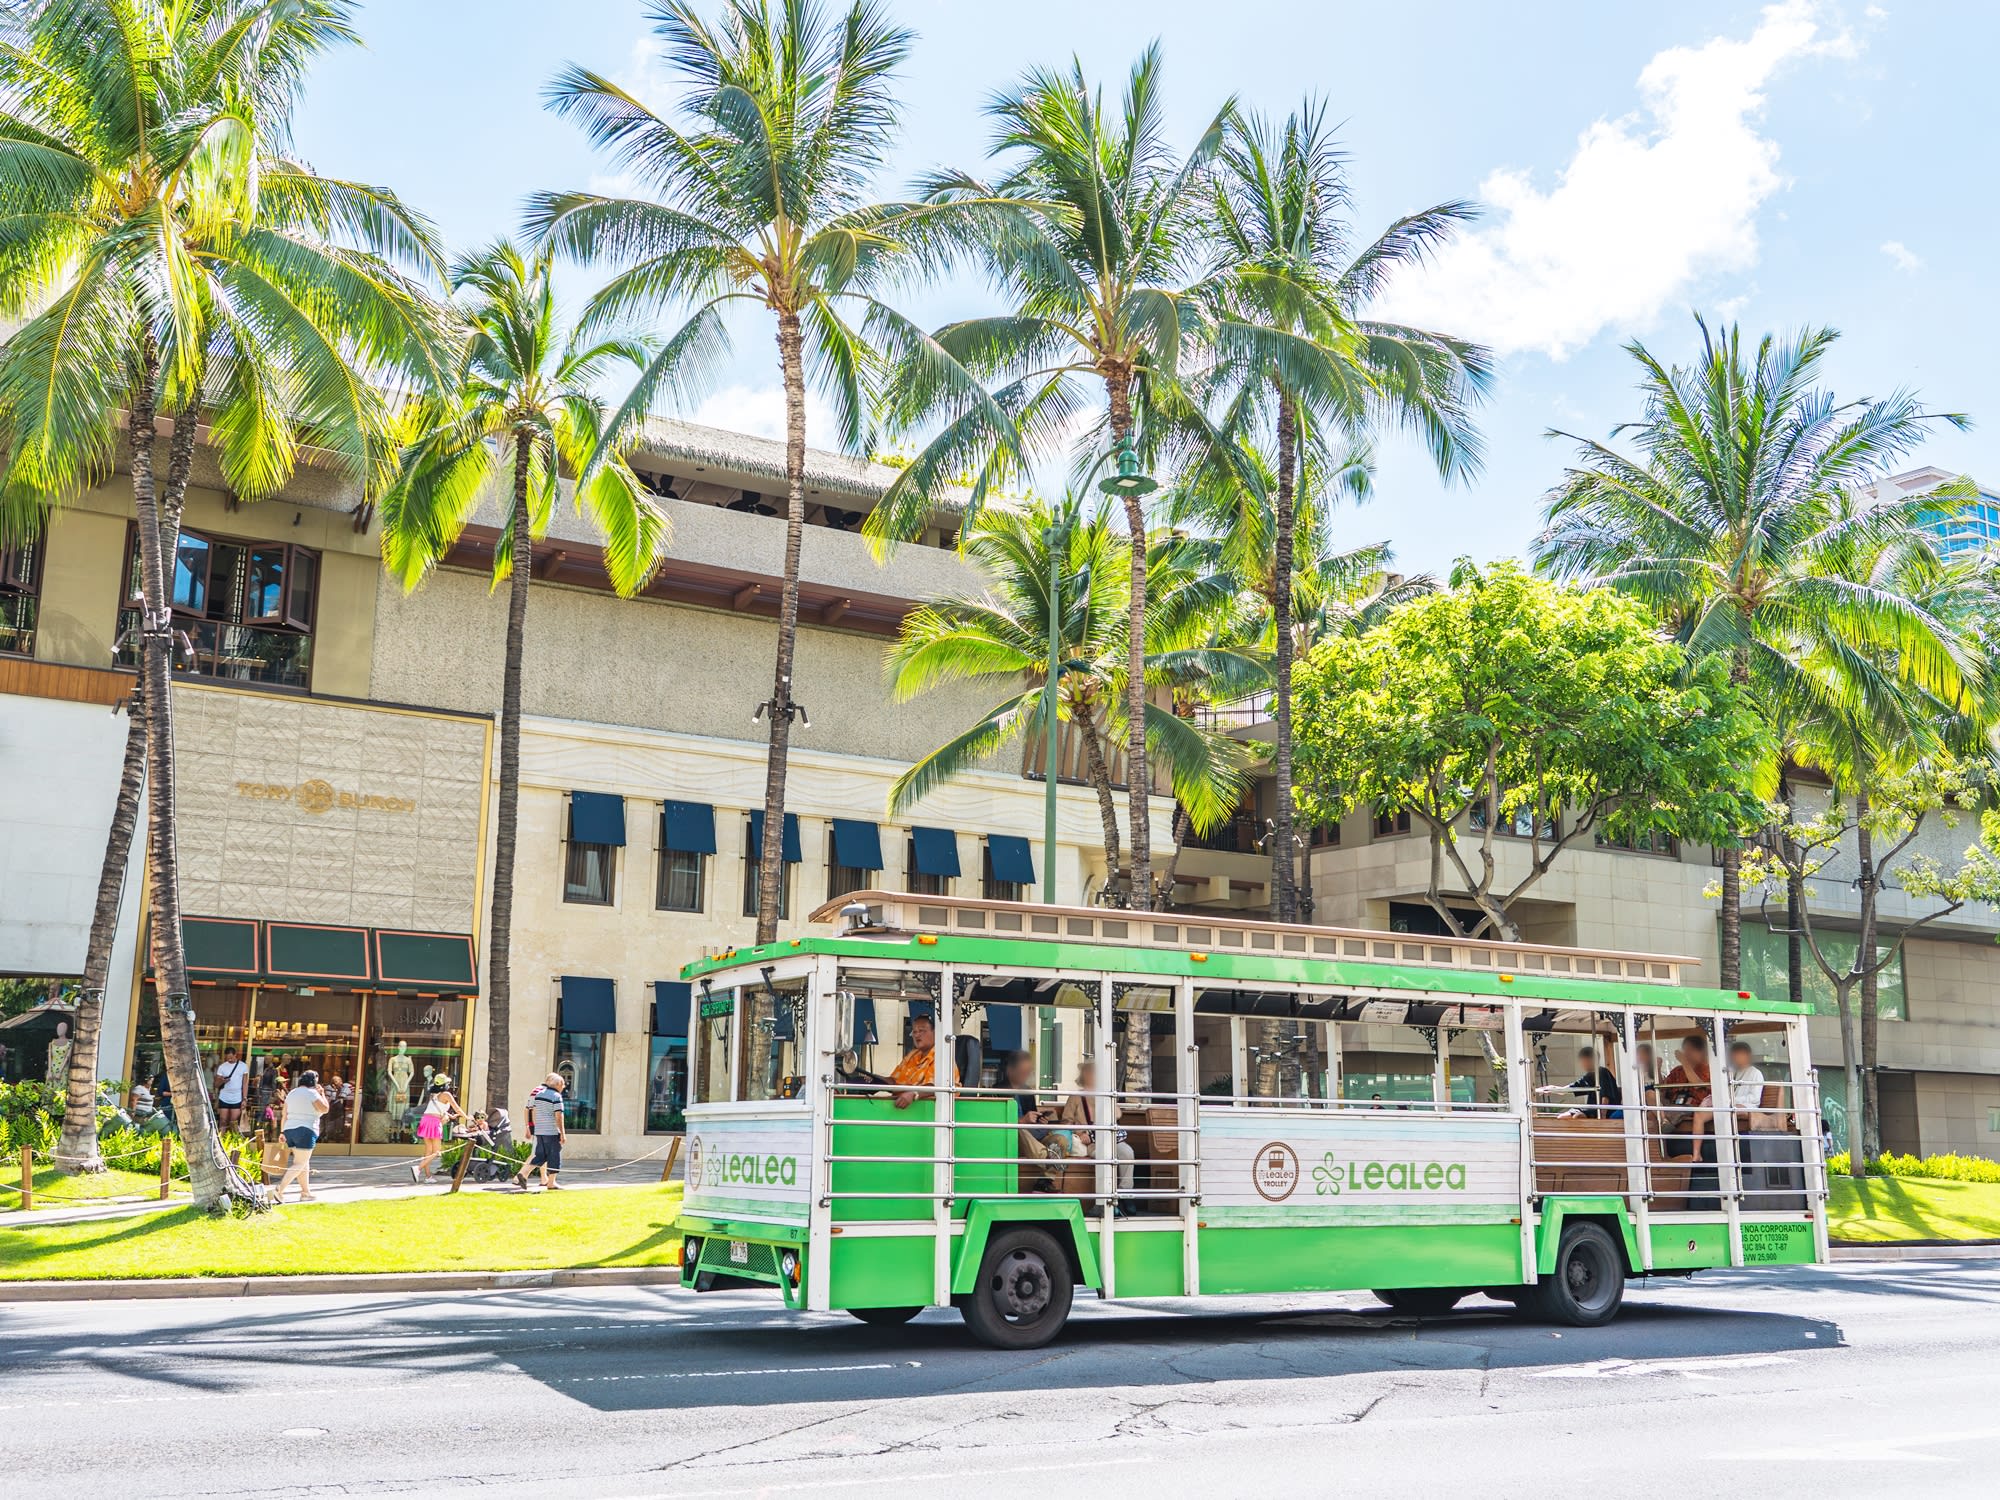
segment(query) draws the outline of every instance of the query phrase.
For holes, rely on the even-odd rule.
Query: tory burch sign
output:
[[[407,813],[415,811],[416,801],[412,798],[339,790],[324,780],[312,779],[293,785],[240,781],[235,784],[238,797],[291,804],[310,814],[319,815],[338,809],[347,810],[353,809],[394,813]]]

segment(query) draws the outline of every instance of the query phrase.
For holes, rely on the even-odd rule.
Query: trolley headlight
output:
[[[779,1261],[780,1272],[786,1282],[795,1289],[800,1283],[800,1263],[798,1255],[790,1250],[781,1254]]]
[[[684,1239],[682,1253],[682,1266],[684,1275],[692,1275],[699,1263],[701,1250],[701,1242],[692,1236]]]

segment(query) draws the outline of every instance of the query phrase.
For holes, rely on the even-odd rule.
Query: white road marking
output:
[[[1604,1359],[1580,1365],[1526,1372],[1530,1378],[1561,1379],[1604,1379],[1654,1375],[1674,1375],[1690,1379],[1709,1379],[1722,1370],[1763,1367],[1793,1363],[1790,1357],[1778,1355],[1742,1355],[1738,1356],[1697,1356],[1640,1360]]]
[[[1724,1455],[1729,1460],[1812,1462],[1832,1461],[1897,1462],[1918,1461],[1936,1463],[1956,1461],[1941,1455],[1911,1451],[1921,1448],[1939,1445],[2000,1439],[2000,1427],[1921,1435],[1886,1436],[1859,1441],[1830,1443],[1814,1447],[1784,1447]]]
[[[768,1494],[841,1489],[859,1486],[880,1486],[885,1482],[879,1473],[843,1478],[813,1479],[782,1483],[763,1482],[723,1488],[689,1489],[684,1480],[691,1471],[683,1466],[670,1487],[615,1496],[606,1500],[655,1500],[666,1494],[681,1500],[697,1500],[701,1497],[723,1497],[750,1494]],[[1061,1473],[1153,1463],[1151,1458],[1129,1458],[992,1468],[981,1466],[981,1477]],[[894,1477],[895,1485],[965,1478],[963,1468]]]

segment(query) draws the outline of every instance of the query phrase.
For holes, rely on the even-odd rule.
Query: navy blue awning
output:
[[[782,831],[782,860],[787,863],[802,862],[797,814],[785,813]],[[763,841],[764,813],[759,810],[750,813],[749,842],[745,857],[753,860],[760,859]]]
[[[685,1040],[688,1035],[693,986],[684,982],[654,981],[651,1034],[656,1037],[676,1038]]]
[[[878,826],[874,823],[835,818],[831,823],[835,864],[845,868],[865,870],[881,870],[884,866],[881,850]]]
[[[872,997],[862,996],[856,998],[854,1002],[852,1046],[857,1049],[876,1043],[879,1039],[876,1020],[875,1003]]]
[[[615,985],[611,979],[565,975],[561,977],[557,1030],[584,1033],[612,1033],[616,1031]]]
[[[662,847],[667,850],[702,854],[715,854],[717,849],[715,837],[713,808],[710,804],[669,800],[663,803],[662,824]]]
[[[960,874],[956,835],[951,829],[912,827],[916,871],[927,876],[953,878]]]
[[[987,839],[992,878],[997,881],[1015,883],[1031,887],[1036,881],[1035,868],[1028,838],[1019,836],[993,835]]]
[[[570,794],[570,839],[574,842],[624,847],[626,842],[624,798],[614,795],[573,790]]]
[[[992,1054],[1021,1050],[1024,1046],[1023,1008],[1013,1005],[996,1004],[985,1007],[988,1029],[987,1049]]]

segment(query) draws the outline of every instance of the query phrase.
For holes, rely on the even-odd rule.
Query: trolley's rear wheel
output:
[[[1396,1311],[1418,1316],[1435,1316],[1450,1312],[1467,1293],[1465,1289],[1440,1288],[1421,1288],[1417,1289],[1376,1289],[1372,1294],[1379,1300]]]
[[[867,1324],[878,1326],[899,1326],[910,1321],[922,1311],[922,1306],[902,1307],[847,1308],[851,1316]]]
[[[976,1285],[959,1303],[967,1326],[977,1340],[997,1349],[1023,1350],[1041,1347],[1055,1338],[1066,1322],[1074,1291],[1068,1258],[1056,1241],[1044,1231],[1023,1228],[995,1236],[986,1248]]]
[[[1598,1326],[1611,1320],[1621,1308],[1626,1268],[1620,1247],[1603,1225],[1585,1222],[1565,1226],[1551,1274],[1539,1280],[1520,1301],[1521,1310],[1530,1316],[1580,1327]]]

